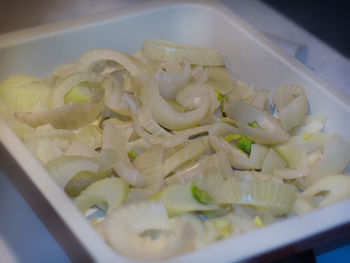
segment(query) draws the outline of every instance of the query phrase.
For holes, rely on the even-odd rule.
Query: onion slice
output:
[[[225,111],[227,115],[237,121],[237,124],[242,133],[249,138],[258,143],[269,145],[271,145],[284,142],[289,138],[289,134],[282,128],[278,120],[268,113],[257,108],[253,106],[235,99],[233,99],[231,103],[225,105]],[[252,127],[247,124],[251,123],[255,121],[258,123],[259,127]]]
[[[102,61],[113,61],[117,63],[122,65],[131,75],[138,75],[143,67],[143,63],[136,58],[116,50],[110,49],[96,49],[85,52],[79,59],[77,67],[78,71],[91,71]]]
[[[350,185],[350,175],[331,175],[319,180],[304,191],[301,196],[307,199],[307,200],[319,194],[327,192],[327,196],[323,199],[319,205],[319,207],[323,207],[330,204],[350,197],[350,191],[349,193]]]
[[[137,134],[148,141],[153,145],[161,144],[164,147],[173,147],[185,142],[191,137],[202,133],[207,132],[210,126],[206,125],[207,126],[201,126],[183,130],[170,136],[163,137],[157,136],[155,136],[147,132],[142,126],[139,119],[138,114],[131,113],[131,115],[134,121],[133,124],[134,124],[134,128]]]
[[[310,173],[302,185],[302,189],[309,187],[317,181],[327,176],[334,174],[339,174],[343,172],[347,166],[350,161],[350,144],[343,138],[339,135],[335,133],[331,139],[325,146],[323,154],[319,160],[312,169]]]
[[[97,116],[101,113],[104,108],[103,104],[99,103],[94,103],[78,103],[70,105],[66,105],[62,107],[51,110],[41,111],[43,112],[31,113],[26,112],[15,114],[19,119],[29,124],[30,126],[35,127],[45,124],[50,123],[54,127],[58,129],[72,129],[80,127],[85,125],[95,120]]]
[[[107,78],[103,81],[102,86],[104,87],[105,91],[104,99],[104,103],[107,108],[115,113],[116,113],[123,116],[129,116],[128,103],[127,105],[124,101],[124,92],[122,88],[122,84],[118,81],[112,81],[111,79]]]
[[[58,84],[53,90],[52,97],[52,104],[53,108],[57,108],[61,107],[65,105],[64,100],[64,96],[75,86],[83,82],[87,82],[99,84],[101,83],[104,77],[101,75],[96,73],[88,72],[79,72],[72,75],[71,75]]]
[[[186,44],[172,42],[164,40],[152,39],[144,41],[142,46],[141,51],[143,55],[151,59],[177,61],[181,62],[186,57],[192,64],[201,65],[216,66],[220,66],[224,65],[224,61],[217,51],[209,48],[203,47],[199,47]]]
[[[129,191],[129,186],[126,182],[121,179],[117,178],[106,178],[95,182],[90,185],[79,194],[79,196],[74,199],[74,203],[83,214],[92,206],[102,202],[108,205],[107,215],[116,208],[124,203]]]
[[[143,86],[141,96],[143,100],[144,106],[149,108],[151,112],[154,119],[161,125],[166,128],[173,130],[182,130],[188,128],[195,127],[206,116],[209,106],[209,100],[208,95],[205,91],[201,97],[201,102],[197,109],[187,112],[183,113],[179,113],[173,110],[169,104],[163,99],[159,92],[158,83],[154,80],[151,79]]]
[[[178,92],[190,81],[191,75],[191,66],[188,60],[184,58],[182,71],[178,74],[173,74],[166,72],[168,71],[161,70],[156,74],[155,79],[158,81],[159,85],[159,89],[160,93],[164,99],[169,100],[174,100]]]
[[[143,202],[132,203],[116,209],[106,220],[106,231],[108,243],[117,251],[121,254],[133,258],[141,260],[149,260],[151,261],[168,258],[187,251],[191,250],[193,245],[194,239],[193,237],[194,231],[190,224],[182,223],[169,220],[164,206],[161,202],[153,201],[145,201]],[[160,234],[154,238],[149,236],[152,232]]]
[[[279,118],[281,122],[282,126],[285,130],[289,130],[298,126],[302,124],[306,117],[308,109],[308,105],[306,96],[305,92],[303,88],[297,85],[281,85],[278,89],[275,95],[274,94],[274,99],[278,113]]]
[[[78,173],[82,171],[89,171],[95,173],[97,173],[102,163],[96,158],[87,157],[79,156],[61,156],[47,163],[45,167],[49,173],[55,180],[60,187],[64,189],[67,183]]]
[[[287,214],[295,200],[296,190],[294,186],[286,184],[280,184],[252,181],[243,181],[239,182],[236,178],[229,178],[215,193],[213,196],[215,201],[222,204],[243,204],[269,210],[274,216]]]

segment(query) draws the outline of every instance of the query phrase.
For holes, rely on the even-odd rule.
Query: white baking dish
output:
[[[130,53],[135,52],[146,38],[158,38],[212,47],[221,52],[234,76],[259,88],[274,90],[281,84],[290,83],[302,85],[308,94],[311,113],[326,114],[329,118],[326,130],[330,132],[338,132],[350,141],[350,99],[323,80],[318,77],[312,71],[284,52],[219,3],[212,1],[156,1],[121,10],[114,10],[101,15],[34,28],[0,36],[0,81],[14,74],[27,74],[42,77],[50,73],[55,66],[78,58],[84,51],[95,48],[113,48]],[[127,262],[128,260],[118,255],[104,243],[77,210],[69,199],[50,177],[46,171],[2,120],[0,119],[1,167],[16,185],[51,232],[74,261]],[[349,233],[350,211],[350,200],[346,200],[305,215],[286,220],[236,238],[224,240],[169,261],[170,262],[226,262],[265,259],[273,255],[287,255],[315,245],[319,241],[324,241]]]

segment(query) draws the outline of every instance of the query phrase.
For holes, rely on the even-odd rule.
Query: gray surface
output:
[[[336,87],[350,94],[350,61],[278,13],[259,1],[253,0],[237,0],[233,1],[227,0],[220,0],[226,5],[252,25],[262,32],[267,34],[273,41],[282,46],[290,53],[294,53],[301,47],[306,47],[299,55],[301,60],[314,69],[318,74],[326,79]],[[2,255],[2,262],[9,262],[18,260],[22,262],[66,262],[70,261],[51,236],[21,196],[1,171],[0,174],[0,208],[3,213],[0,223],[0,255]],[[136,3],[143,0],[134,0],[130,1],[122,0],[101,0],[97,1],[89,0],[67,1],[60,0],[42,1],[38,0],[22,1],[7,1],[2,7],[2,16],[0,16],[0,33],[77,17],[103,11]]]

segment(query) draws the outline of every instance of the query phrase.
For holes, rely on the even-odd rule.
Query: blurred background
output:
[[[292,55],[311,68],[341,91],[350,94],[350,43],[349,16],[350,6],[349,1],[333,0],[322,1],[312,0],[305,1],[301,0],[219,0],[225,5]],[[6,211],[0,220],[0,262],[71,262],[69,259],[30,208],[23,198],[0,169],[0,211]],[[0,34],[6,33],[41,25],[76,18],[106,11],[115,8],[121,8],[149,0],[78,0],[73,1],[61,0],[19,0],[13,1],[1,0]],[[350,237],[348,237],[314,249],[314,250],[283,259],[278,262],[350,262]]]

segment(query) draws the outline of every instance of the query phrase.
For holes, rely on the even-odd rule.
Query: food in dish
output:
[[[283,85],[274,92],[254,88],[243,82],[232,78],[220,54],[213,49],[159,40],[146,40],[137,54],[129,55],[113,49],[97,49],[85,52],[77,61],[60,65],[45,80],[23,75],[12,76],[0,84],[0,114],[47,169],[49,173],[101,235],[118,253],[129,257],[153,260],[171,257],[202,247],[217,240],[245,233],[291,216],[305,213],[349,197],[350,175],[343,174],[350,160],[350,145],[339,135],[322,132],[327,118],[319,115],[308,115],[308,104],[305,90],[299,85]],[[99,218],[90,215],[96,210],[103,211],[104,216]]]

